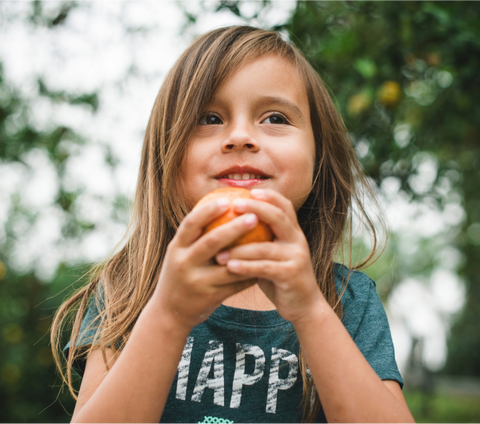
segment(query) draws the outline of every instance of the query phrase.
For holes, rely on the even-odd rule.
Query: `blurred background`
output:
[[[365,272],[375,279],[390,321],[397,359],[406,383],[404,393],[417,422],[480,422],[480,225],[480,2],[400,2],[240,1],[218,0],[178,2],[168,1],[0,1],[0,422],[69,422],[74,404],[55,372],[49,342],[49,330],[54,312],[65,298],[83,284],[82,273],[114,248],[126,229],[137,176],[143,135],[153,103],[166,72],[194,37],[210,29],[233,24],[247,24],[278,30],[304,52],[330,89],[345,120],[358,155],[379,196],[388,221],[389,241],[384,255]],[[358,239],[357,245],[369,245],[369,240]]]

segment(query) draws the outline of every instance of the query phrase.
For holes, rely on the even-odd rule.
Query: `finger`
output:
[[[199,281],[207,282],[210,286],[217,287],[225,286],[231,284],[250,278],[257,278],[254,276],[244,275],[240,275],[230,272],[225,266],[213,265],[209,265],[199,269],[199,273],[200,272],[198,280]]]
[[[214,201],[208,202],[195,208],[184,218],[179,227],[173,241],[175,243],[180,247],[188,247],[201,236],[204,227],[213,220],[224,213],[229,209],[230,205],[228,198],[219,198]]]
[[[227,262],[226,269],[232,273],[242,276],[254,276],[263,279],[271,280],[275,281],[284,279],[286,275],[290,275],[291,274],[285,271],[285,262],[281,262],[268,260],[253,261],[232,259]]]
[[[269,225],[272,231],[278,240],[292,243],[296,241],[298,236],[296,231],[300,229],[296,216],[295,216],[294,221],[279,207],[267,202],[250,199],[235,199],[233,202],[234,210],[239,213],[245,213],[247,212],[254,213],[258,216],[259,220]]]
[[[255,277],[266,280],[279,282],[282,281],[287,281],[293,278],[292,276],[298,275],[298,271],[293,268],[293,262],[289,261],[271,261],[267,260],[257,261],[252,261],[236,259],[230,259],[225,265],[226,270],[236,275],[247,277]]]
[[[237,246],[225,251],[220,252],[215,258],[218,264],[226,264],[229,259],[260,260],[265,259],[281,261],[290,259],[291,255],[286,245],[270,242],[261,242],[257,243],[251,243]]]
[[[282,209],[293,222],[297,222],[297,215],[293,203],[288,199],[276,190],[270,189],[252,189],[251,192],[252,197],[258,200],[265,201],[274,205]]]
[[[216,293],[215,297],[222,300],[257,283],[259,279],[254,276],[238,275],[230,272],[223,266],[214,265],[203,268],[201,271],[200,281],[210,282],[210,293]]]
[[[259,219],[253,214],[245,214],[235,218],[229,222],[215,228],[201,237],[191,246],[190,253],[191,257],[199,264],[203,263],[213,258],[221,250],[232,244],[248,231],[249,231],[257,225]]]

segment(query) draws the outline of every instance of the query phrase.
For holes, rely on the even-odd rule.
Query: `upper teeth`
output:
[[[259,175],[244,173],[246,174],[228,174],[226,177],[230,179],[241,180],[254,179],[266,178]]]

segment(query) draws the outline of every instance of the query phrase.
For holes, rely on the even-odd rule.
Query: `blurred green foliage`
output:
[[[60,304],[72,292],[74,285],[82,274],[83,268],[74,269],[61,266],[56,275],[47,285],[32,274],[16,275],[7,270],[0,282],[0,319],[1,325],[0,350],[2,354],[0,358],[0,422],[67,422],[74,407],[74,402],[66,390],[60,391],[62,381],[57,377],[51,351],[49,332],[53,315]]]
[[[404,394],[412,414],[418,423],[478,423],[480,420],[480,405],[478,397],[461,396],[455,395],[427,394],[420,391],[405,391]]]
[[[465,256],[460,272],[468,287],[468,301],[452,332],[449,344],[449,359],[444,372],[480,376],[480,340],[477,327],[480,304],[480,147],[480,94],[479,70],[480,66],[480,2],[299,2],[288,22],[275,29],[288,31],[293,42],[301,48],[320,73],[334,96],[367,172],[379,185],[388,178],[396,179],[409,199],[435,203],[440,209],[460,200],[467,216],[452,242]],[[4,237],[0,242],[0,422],[66,422],[75,404],[66,392],[59,393],[60,383],[53,366],[48,333],[54,311],[72,291],[85,268],[60,267],[52,281],[44,282],[31,273],[19,274],[12,271],[9,262],[15,216],[24,214],[31,222],[36,217],[14,197]],[[74,238],[93,227],[77,218],[73,206],[80,193],[66,191],[61,183],[68,152],[59,147],[63,139],[81,145],[82,137],[69,128],[61,127],[40,131],[28,123],[29,104],[4,78],[0,65],[0,163],[24,163],[23,156],[34,147],[47,151],[60,182],[56,202],[65,213],[64,237]],[[426,399],[422,393],[405,393],[417,421],[479,421],[478,400],[460,400],[440,395]],[[39,78],[36,93],[54,102],[64,102],[97,110],[99,103],[98,93],[75,94],[53,91]],[[56,16],[43,14],[42,2],[34,1],[29,24],[49,28],[65,24],[69,12],[79,5],[74,2],[59,2]],[[428,272],[439,258],[407,271],[400,260],[394,271],[387,274],[382,261],[369,271],[382,280],[382,298],[386,297],[403,272]],[[419,186],[415,178],[425,158],[433,158],[436,168],[435,178],[425,186]],[[226,9],[242,17],[241,1],[218,1],[218,10]],[[384,261],[394,261],[394,252],[389,251]],[[187,16],[190,22],[195,24],[195,16]]]

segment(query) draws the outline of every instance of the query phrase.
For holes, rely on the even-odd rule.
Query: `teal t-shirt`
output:
[[[160,422],[299,422],[302,417],[301,399],[303,385],[298,362],[298,340],[292,324],[284,319],[275,311],[253,311],[229,307],[222,305],[204,322],[193,328],[188,338]],[[342,299],[343,311],[342,321],[361,352],[382,380],[397,380],[403,388],[403,381],[395,361],[393,344],[386,315],[373,281],[361,272],[353,271]],[[85,331],[99,313],[92,304],[83,322],[77,346],[85,345],[92,342],[94,330]],[[335,264],[335,278],[338,291],[342,283],[342,273],[348,275],[348,268]],[[82,376],[85,364],[79,361],[73,368]],[[317,417],[317,422],[327,422],[322,411]]]

